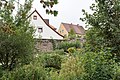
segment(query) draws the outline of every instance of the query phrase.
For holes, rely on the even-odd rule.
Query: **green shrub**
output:
[[[77,48],[81,48],[81,46],[80,41],[71,42],[67,41],[65,41],[60,43],[59,43],[57,47],[57,49],[64,49],[62,50],[67,51],[68,48],[73,47]]]
[[[9,72],[6,72],[1,79],[4,80],[47,80],[47,75],[44,69],[45,68],[43,68],[39,66],[32,65],[30,64],[31,65],[26,65],[22,67],[18,68],[13,71]]]
[[[113,58],[111,58],[112,56],[110,52],[111,51],[107,51],[101,50],[101,51],[96,53],[94,52],[87,52],[85,53],[84,51],[78,52],[80,53],[75,52],[76,54],[76,56],[70,55],[72,56],[68,56],[68,57],[64,62],[63,64],[62,62],[62,67],[60,71],[59,78],[58,76],[59,80],[118,80],[120,79],[119,75],[120,77],[120,71],[118,67],[118,65]]]
[[[50,75],[49,80],[61,80],[59,77],[59,71],[50,71]]]
[[[111,53],[107,52],[104,52],[102,51],[98,53],[92,52],[88,52],[84,54],[86,55],[82,56],[82,57],[84,64],[84,66],[86,74],[84,77],[84,80],[113,80],[116,74],[117,67],[116,69],[116,67],[117,63],[116,65],[115,60],[109,58],[112,56]]]
[[[26,20],[27,15],[29,12],[31,8],[32,4],[32,0],[25,0],[24,5],[23,3],[23,7],[19,7],[21,8],[15,13],[18,14],[20,13],[21,15],[17,16],[19,15],[13,15],[14,11],[14,9],[10,8],[10,4],[12,6],[16,6],[12,3],[15,3],[15,0],[10,0],[6,2],[5,1],[6,7],[2,7],[2,9],[0,6],[0,64],[2,64],[3,69],[4,69],[8,70],[7,69],[11,70],[15,68],[18,64],[22,64],[24,62],[26,65],[26,62],[29,63],[29,58],[28,56],[32,54],[34,49],[34,41],[33,37],[32,33],[33,35],[33,31],[32,27],[30,30],[31,25],[30,27],[30,21],[28,20]],[[0,0],[0,4],[3,2]]]
[[[81,80],[84,73],[84,69],[83,65],[79,62],[79,58],[78,57],[74,57],[72,56],[68,58],[62,65],[62,67],[59,74],[59,80]]]
[[[56,49],[56,50],[48,52],[43,52],[43,54],[53,54],[64,55],[65,54],[63,49],[58,50],[60,49]]]
[[[42,54],[44,55],[40,55],[42,56],[38,58],[41,58],[41,62],[44,67],[46,68],[50,68],[50,67],[54,68],[59,69],[61,68],[61,64],[62,60],[61,61],[61,56],[56,54]]]
[[[55,50],[54,53],[60,55],[64,55],[65,53],[63,49],[59,49],[61,50]]]
[[[3,74],[3,70],[1,64],[0,66],[0,78],[1,78]]]
[[[120,67],[119,65],[116,73],[116,75],[115,80],[120,80]]]

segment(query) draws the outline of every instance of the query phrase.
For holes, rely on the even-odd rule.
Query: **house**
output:
[[[49,24],[49,19],[43,19],[43,18],[36,9],[28,16],[28,20],[30,20],[30,24],[33,28],[34,30],[33,37],[36,41],[35,42],[35,50],[40,51],[44,51],[42,52],[47,51],[52,51],[53,49],[53,43],[52,41],[53,39],[58,41],[56,42],[60,42],[59,41],[63,40],[63,36],[59,33],[57,32],[55,27]]]
[[[85,34],[85,29],[81,26],[78,24],[77,25],[70,23],[72,24],[66,23],[61,23],[61,24],[58,31],[60,34],[66,37],[68,37],[71,30],[73,30],[77,37],[78,36],[84,36]]]
[[[33,26],[34,30],[35,30],[33,36],[35,39],[51,39],[62,40],[63,38],[63,36],[56,31],[56,27],[55,29],[52,25],[49,24],[49,20],[47,19],[43,19],[43,18],[36,9],[28,16],[28,18],[30,21],[30,25]]]

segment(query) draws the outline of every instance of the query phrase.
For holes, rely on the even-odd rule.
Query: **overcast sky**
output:
[[[60,25],[61,22],[68,23],[78,24],[83,26],[84,28],[85,26],[85,25],[81,20],[80,22],[80,17],[83,17],[82,9],[85,9],[86,11],[91,13],[91,9],[90,11],[89,7],[93,2],[94,4],[94,0],[58,0],[59,2],[58,4],[54,6],[54,10],[55,8],[58,12],[58,13],[57,17],[55,17],[52,15],[47,15],[45,11],[45,8],[44,10],[41,3],[40,5],[40,0],[34,0],[33,5],[32,11],[33,10],[36,8],[41,15],[44,19],[49,19],[51,25],[52,25],[58,29]]]

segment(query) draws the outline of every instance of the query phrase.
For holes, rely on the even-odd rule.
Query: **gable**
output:
[[[65,25],[61,24],[59,30],[58,31],[61,35],[66,36],[64,35],[68,36],[68,32],[64,26]]]
[[[63,36],[61,35],[54,29],[46,22],[45,21],[37,11],[38,10],[33,11],[33,14],[32,12],[28,18],[31,20],[30,24],[36,28],[34,29],[36,29],[34,38],[39,38],[39,34],[40,35],[42,39],[63,39]],[[43,30],[43,32],[39,33],[37,29],[39,28],[42,28]],[[36,18],[37,16],[37,20]]]

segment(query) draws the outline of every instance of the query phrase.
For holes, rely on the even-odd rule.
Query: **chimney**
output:
[[[49,19],[44,19],[44,20],[48,25],[49,23]]]

